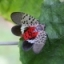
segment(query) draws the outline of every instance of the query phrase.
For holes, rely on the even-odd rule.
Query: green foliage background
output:
[[[39,17],[41,9],[42,0],[0,0],[0,15],[3,15],[6,19],[10,20],[10,15],[11,13],[17,11],[15,12],[19,11],[27,13],[37,18]]]

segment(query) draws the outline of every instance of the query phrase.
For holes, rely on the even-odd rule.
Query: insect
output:
[[[39,21],[32,16],[28,14],[26,14],[22,12],[14,12],[11,14],[11,18],[13,22],[17,24],[18,25],[13,26],[11,29],[12,33],[17,36],[21,36],[19,37],[24,38],[24,41],[22,45],[23,50],[26,51],[30,50],[32,47],[33,52],[39,54],[37,53],[41,53],[40,52],[44,46],[46,42],[47,35],[45,31],[45,25],[44,24],[40,24]]]

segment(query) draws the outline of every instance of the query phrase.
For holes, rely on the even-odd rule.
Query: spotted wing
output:
[[[33,46],[33,50],[35,53],[39,53],[41,51],[45,44],[47,36],[46,37],[46,32],[42,30],[43,31],[40,31],[34,42]]]
[[[29,25],[34,25],[35,24],[36,25],[40,23],[34,18],[34,17],[29,15],[22,12],[14,12],[11,14],[11,18],[14,23],[23,25],[27,26],[26,25],[28,26]]]

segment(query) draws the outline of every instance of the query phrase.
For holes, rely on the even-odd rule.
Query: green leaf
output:
[[[41,9],[41,6],[42,0],[1,0],[0,3],[0,15],[4,16],[6,19],[10,20],[10,14],[13,12],[18,12],[18,11],[22,12],[27,13],[37,18],[39,17]],[[37,11],[37,12],[36,13],[36,11]],[[36,14],[37,14],[37,15],[36,16]]]
[[[19,44],[20,54],[20,60],[22,63],[23,64],[64,64],[64,3],[59,2],[59,0],[44,0],[44,3],[42,5],[41,14],[39,18],[41,25],[42,23],[46,25],[46,29],[45,30],[48,36],[47,41],[44,47],[40,53],[38,54],[36,54],[31,50],[27,52],[23,51],[21,46],[23,42],[20,38],[20,40]]]

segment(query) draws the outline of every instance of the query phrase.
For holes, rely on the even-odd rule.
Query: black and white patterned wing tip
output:
[[[17,24],[21,24],[21,20],[23,15],[25,14],[21,12],[14,12],[11,14],[11,18],[13,22]]]
[[[34,53],[38,54],[39,53],[40,53],[46,42],[46,40],[47,36],[45,31],[41,31],[37,37],[35,43],[33,45],[33,49]]]
[[[29,25],[38,24],[39,23],[38,20],[37,20],[32,16],[28,14],[26,14],[22,12],[14,12],[11,14],[11,18],[14,23],[18,24],[27,25],[28,26]]]

